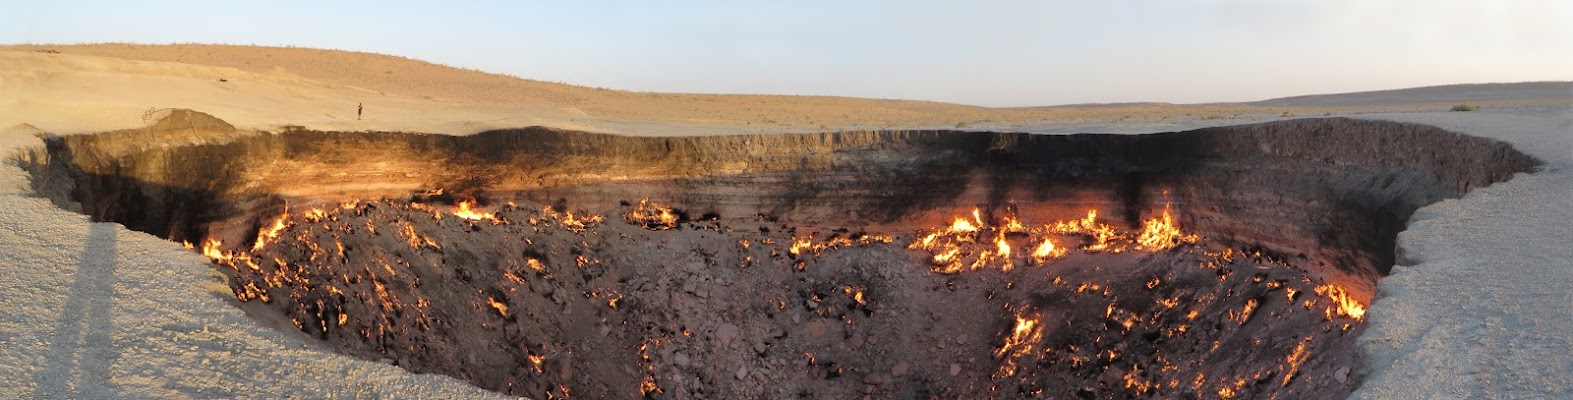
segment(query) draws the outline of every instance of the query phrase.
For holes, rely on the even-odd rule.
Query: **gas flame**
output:
[[[814,241],[814,233],[801,237],[793,237],[792,243],[787,250],[792,259],[801,260],[811,255],[817,255],[826,251],[835,249],[889,243],[893,241],[891,237],[883,235],[858,233],[850,236],[833,236],[824,241],[818,242]]]
[[[226,262],[232,259],[232,255],[224,252],[220,248],[222,245],[222,241],[215,239],[208,239],[202,243],[201,253],[210,259],[220,262]]]
[[[490,297],[490,295],[487,299],[490,306],[498,312],[501,316],[506,317],[508,316],[508,306],[506,303],[498,301],[495,297]]]
[[[1050,239],[1046,238],[1034,250],[1032,254],[1033,261],[1038,264],[1043,264],[1049,260],[1062,257],[1067,253],[1066,249],[1057,247]]]
[[[577,234],[582,233],[586,230],[604,222],[604,217],[593,214],[585,214],[577,216],[573,211],[565,211],[560,214],[549,205],[543,207],[542,213],[544,217],[555,219],[560,223],[562,227],[569,231]]]
[[[306,220],[313,223],[319,222],[328,217],[326,211],[320,208],[313,208],[302,215]]]
[[[647,397],[654,393],[659,394],[664,392],[655,382],[653,376],[647,376],[640,382],[640,390],[642,395]]]
[[[863,288],[850,285],[844,285],[843,290],[844,293],[852,297],[855,303],[859,305],[867,305],[866,301],[864,297],[864,290]]]
[[[1326,317],[1331,320],[1340,315],[1354,319],[1358,321],[1363,319],[1366,310],[1365,306],[1356,300],[1342,288],[1331,284],[1327,284],[1316,287],[1314,291],[1318,294],[1330,299],[1334,304],[1325,310]]]
[[[649,198],[644,198],[626,215],[626,220],[631,223],[645,228],[651,230],[663,230],[675,228],[678,223],[678,216],[669,208],[658,203],[649,202]]]
[[[256,241],[253,246],[253,250],[260,250],[267,244],[276,241],[281,231],[285,229],[286,225],[285,223],[288,216],[288,210],[286,206],[284,214],[278,217],[270,227],[266,227],[259,229]]]
[[[1085,245],[1081,249],[1088,252],[1101,252],[1120,253],[1126,250],[1120,243],[1122,237],[1114,226],[1097,222],[1098,210],[1092,208],[1082,220],[1058,221],[1050,224],[1045,228],[1048,232],[1061,234],[1084,235],[1090,237],[1092,241]]]
[[[1200,238],[1194,234],[1185,234],[1180,230],[1171,213],[1168,205],[1166,204],[1161,216],[1148,219],[1143,222],[1142,230],[1136,239],[1137,249],[1147,251],[1162,251],[1171,249],[1185,243],[1194,243]]]
[[[1301,365],[1309,358],[1309,354],[1306,350],[1308,342],[1311,340],[1311,337],[1307,337],[1299,342],[1293,351],[1286,359],[1286,363],[1288,363],[1287,372],[1285,373],[1280,385],[1286,387],[1296,375]]]
[[[466,199],[455,204],[455,208],[451,213],[458,217],[471,220],[489,220],[496,221],[496,216],[492,213],[482,212],[475,208],[477,202],[473,199]]]
[[[995,357],[1002,359],[1000,368],[996,373],[996,377],[1007,377],[1014,376],[1016,372],[1016,364],[1017,360],[1033,352],[1034,347],[1043,337],[1042,327],[1037,316],[1026,312],[1020,312],[1015,317],[1016,323],[1011,333],[994,353]]]

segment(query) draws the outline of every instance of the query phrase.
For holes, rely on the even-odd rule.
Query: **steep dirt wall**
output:
[[[139,131],[57,138],[49,151],[77,177],[74,199],[91,199],[82,211],[104,220],[127,220],[140,229],[179,240],[197,240],[211,230],[232,235],[254,230],[259,220],[279,214],[282,204],[405,196],[439,188],[454,196],[526,200],[600,210],[643,198],[683,205],[690,211],[734,215],[768,214],[806,224],[851,218],[866,225],[927,226],[976,203],[990,214],[1012,202],[1023,216],[1042,219],[1067,218],[1093,206],[1130,225],[1166,202],[1178,204],[1181,220],[1215,236],[1297,257],[1317,253],[1341,261],[1338,268],[1371,279],[1392,264],[1392,240],[1415,208],[1528,170],[1536,162],[1503,144],[1416,125],[1335,118],[1299,120],[1156,135],[1043,135],[934,131],[863,132],[668,138],[623,137],[533,128],[457,136],[375,132],[320,132],[299,130],[238,136],[218,129],[213,143],[149,148],[148,137],[124,137]],[[148,130],[182,132],[192,123],[164,123]]]

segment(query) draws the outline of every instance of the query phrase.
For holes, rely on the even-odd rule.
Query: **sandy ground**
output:
[[[1502,139],[1547,162],[1543,170],[1467,194],[1461,199],[1444,201],[1418,210],[1399,237],[1400,261],[1391,275],[1379,281],[1377,299],[1368,310],[1368,328],[1360,342],[1368,381],[1353,397],[1379,399],[1532,399],[1573,398],[1573,293],[1567,285],[1573,274],[1573,227],[1568,224],[1573,208],[1573,108],[1535,110],[1511,110],[1507,113],[1431,113],[1371,115],[1372,118],[1425,123],[1464,133]]]
[[[1501,138],[1548,162],[1544,170],[1422,209],[1399,239],[1404,260],[1380,285],[1362,344],[1368,381],[1356,398],[1573,398],[1573,296],[1565,289],[1573,274],[1573,230],[1565,221],[1573,212],[1573,100],[1508,102],[1473,113],[1365,113],[1374,110],[1438,110],[1439,104],[1317,109],[1145,104],[1128,106],[992,109],[936,103],[814,97],[678,95],[618,92],[522,80],[378,55],[335,53],[312,56],[317,50],[187,46],[59,47],[63,54],[46,54],[19,47],[0,48],[0,130],[25,122],[57,135],[142,126],[144,111],[172,106],[207,111],[242,128],[272,129],[295,124],[323,130],[396,130],[466,134],[493,128],[539,125],[625,134],[706,134],[909,127],[952,127],[1056,133],[1081,132],[1147,133],[1280,119],[1285,111],[1304,116],[1331,114],[1427,123],[1474,135]],[[263,327],[236,308],[218,273],[200,256],[168,242],[112,224],[92,223],[31,194],[25,173],[9,161],[0,170],[0,278],[0,398],[63,397],[153,397],[447,398],[493,396],[448,377],[410,374],[392,366],[340,356]],[[0,155],[40,146],[33,129],[6,129],[0,136]],[[366,103],[366,119],[354,119],[355,103]],[[337,75],[348,69],[382,74]]]

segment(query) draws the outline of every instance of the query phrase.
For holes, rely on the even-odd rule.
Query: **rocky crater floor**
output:
[[[640,138],[540,129],[494,131],[468,136],[373,132],[243,132],[205,114],[181,110],[146,129],[50,138],[47,149],[23,156],[35,189],[63,207],[181,243],[209,256],[251,314],[355,356],[457,377],[489,390],[532,397],[651,398],[1129,398],[1344,398],[1360,384],[1354,347],[1375,282],[1399,259],[1393,240],[1416,208],[1506,179],[1539,163],[1504,144],[1419,125],[1334,118],[1309,119],[1151,135],[1046,135],[933,131],[848,132],[792,135]]]

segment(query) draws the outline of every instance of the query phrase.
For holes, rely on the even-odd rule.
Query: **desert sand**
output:
[[[957,128],[1045,133],[1151,133],[1307,116],[1341,115],[1432,124],[1457,132],[1501,139],[1547,162],[1539,172],[1421,209],[1400,237],[1400,265],[1380,283],[1362,345],[1366,381],[1356,398],[1544,398],[1573,396],[1573,340],[1568,339],[1571,297],[1559,284],[1573,277],[1572,232],[1562,220],[1573,212],[1573,95],[1547,98],[1559,85],[1466,100],[1484,110],[1470,113],[1444,112],[1460,98],[1425,92],[1403,96],[1354,96],[1348,99],[1200,105],[1144,104],[999,109],[931,102],[821,97],[633,93],[527,80],[382,55],[311,49],[228,46],[0,46],[0,127],[9,127],[0,139],[7,154],[26,154],[43,145],[34,135],[87,133],[145,126],[144,113],[172,107],[201,110],[245,129],[276,130],[292,125],[324,130],[429,132],[464,135],[492,129],[537,126],[632,135],[698,135],[879,129]],[[411,374],[397,367],[338,355],[292,334],[268,329],[241,311],[208,260],[171,242],[65,211],[32,193],[28,175],[9,161],[0,172],[0,218],[9,229],[0,233],[5,252],[0,259],[0,373],[0,397],[20,398],[62,395],[77,397],[392,397],[429,398],[494,396],[450,377]],[[363,120],[354,117],[357,103],[367,106]]]

